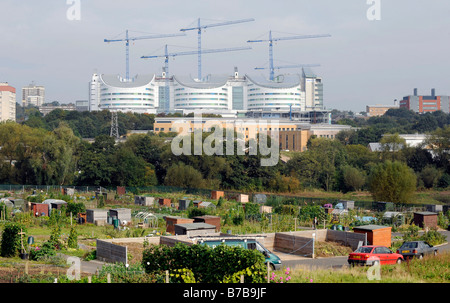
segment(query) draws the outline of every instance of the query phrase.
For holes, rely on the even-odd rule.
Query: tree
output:
[[[346,191],[356,191],[361,189],[364,185],[366,181],[366,176],[364,172],[356,168],[349,165],[345,165],[341,167],[343,181],[345,188]]]
[[[426,188],[431,188],[435,187],[438,183],[439,179],[440,179],[442,174],[436,167],[429,165],[428,165],[421,171],[420,176],[421,180],[422,180],[425,187]]]
[[[397,161],[393,162],[389,161],[376,165],[369,176],[369,185],[370,191],[375,201],[382,201],[398,203],[407,203],[411,201],[416,188],[416,177],[413,171],[404,163]]]
[[[204,181],[201,173],[193,167],[189,165],[185,165],[185,164],[181,162],[171,166],[168,170],[165,179],[165,184],[171,186],[181,187],[186,188],[199,188],[203,187]]]

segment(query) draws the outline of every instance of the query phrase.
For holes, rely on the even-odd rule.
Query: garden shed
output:
[[[86,212],[86,222],[89,223],[95,223],[95,221],[99,221],[102,220],[106,221],[108,217],[108,210],[104,209],[87,209]]]
[[[218,233],[220,231],[221,227],[221,220],[219,216],[205,215],[203,216],[201,216],[193,217],[194,221],[194,223],[206,223],[212,225],[213,225],[217,228],[215,229]]]
[[[10,198],[9,201],[11,201],[14,205],[15,208],[21,208],[23,210],[27,210],[28,206],[28,202],[27,204],[24,199],[16,198]]]
[[[211,199],[218,200],[219,200],[220,197],[224,198],[224,192],[222,191],[212,191],[211,194]]]
[[[341,203],[343,208],[343,209],[347,210],[352,209],[354,209],[354,203],[355,203],[354,201],[346,200],[339,200],[339,203]],[[338,208],[337,206],[336,208]]]
[[[267,202],[267,196],[264,194],[254,194],[253,197],[253,201],[254,203],[258,203],[263,204]]]
[[[353,227],[353,232],[357,233],[366,234],[367,236],[367,245],[382,245],[387,247],[391,247],[391,226],[373,225],[364,225],[362,226],[357,226]]]
[[[0,204],[2,204],[2,203],[8,208],[13,208],[15,206],[13,202],[5,198],[1,198],[3,199],[0,199]]]
[[[249,195],[243,194],[239,194],[237,198],[237,202],[245,203],[249,202]]]
[[[146,196],[136,196],[135,195],[134,200],[135,205],[150,206],[154,206],[154,202],[155,198],[154,197]]]
[[[104,197],[102,198],[106,201],[113,201],[115,198],[115,193],[113,192],[95,192],[96,199],[100,199],[100,197]]]
[[[33,212],[34,216],[38,217],[43,216],[49,216],[49,204],[31,202],[30,207],[31,211]]]
[[[160,206],[162,206],[171,207],[171,203],[172,203],[171,199],[167,198],[159,198],[159,201],[158,202]]]
[[[216,226],[210,224],[204,223],[183,223],[181,224],[176,224],[175,227],[175,234],[177,235],[181,235],[194,236],[203,235],[214,234],[216,229]]]
[[[186,210],[188,208],[191,201],[187,199],[179,199],[178,204],[179,202],[179,206],[178,209],[181,210]]]
[[[194,221],[194,219],[178,217],[179,216],[165,216],[164,218],[166,222],[166,232],[169,233],[174,234],[175,232],[175,225],[178,224],[189,223],[193,223]]]
[[[437,214],[438,213],[425,211],[426,212],[414,212],[414,224],[422,228],[433,228],[437,227]]]
[[[435,204],[428,204],[430,205],[426,205],[426,211],[431,212],[442,212],[443,210],[443,205]]]
[[[131,209],[127,208],[118,208],[114,209],[110,209],[109,212],[109,216],[113,218],[117,218],[121,224],[125,221],[127,222],[131,222]]]

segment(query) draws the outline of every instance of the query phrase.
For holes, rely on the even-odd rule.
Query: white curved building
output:
[[[248,89],[247,98],[247,109],[250,111],[273,110],[280,110],[289,111],[292,105],[292,110],[301,111],[305,111],[305,95],[301,88],[301,77],[295,74],[293,75],[284,75],[280,76],[274,81],[268,81],[261,77],[257,78],[257,77],[247,75],[248,82],[247,85]]]
[[[314,90],[314,86],[305,86],[305,74],[280,75],[273,81],[267,80],[262,76],[246,75],[240,77],[236,69],[234,75],[210,75],[200,82],[189,76],[175,75],[167,78],[163,76],[149,75],[137,75],[130,81],[125,81],[117,75],[94,74],[90,83],[89,107],[91,111],[107,109],[114,111],[145,113],[152,113],[181,111],[186,114],[196,110],[219,114],[252,111],[252,112],[271,111],[289,112],[290,110],[300,112],[310,110],[308,98],[319,98],[315,105],[323,104],[322,98]]]
[[[155,113],[159,104],[158,89],[155,84],[155,75],[138,75],[131,81],[125,81],[117,75],[100,75],[94,74],[90,83],[90,94],[89,102],[90,110],[99,110],[108,109],[112,111],[143,113]]]

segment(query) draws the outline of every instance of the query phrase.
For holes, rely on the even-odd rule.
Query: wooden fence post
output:
[[[169,283],[169,272],[170,271],[166,270],[166,275],[165,282],[168,283]]]
[[[265,263],[267,264],[267,283],[270,283],[270,266],[269,262]]]

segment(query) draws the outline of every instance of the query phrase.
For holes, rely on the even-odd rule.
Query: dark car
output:
[[[379,265],[388,264],[397,264],[401,263],[404,259],[402,255],[397,253],[393,253],[390,249],[384,246],[369,245],[367,246],[362,246],[357,249],[353,252],[349,254],[348,261],[349,265],[368,265],[381,264]]]
[[[438,253],[438,249],[436,248],[424,241],[407,241],[409,242],[404,242],[401,247],[397,250],[397,253],[402,254],[405,259],[409,259],[415,257],[421,259],[426,255],[435,255]]]

